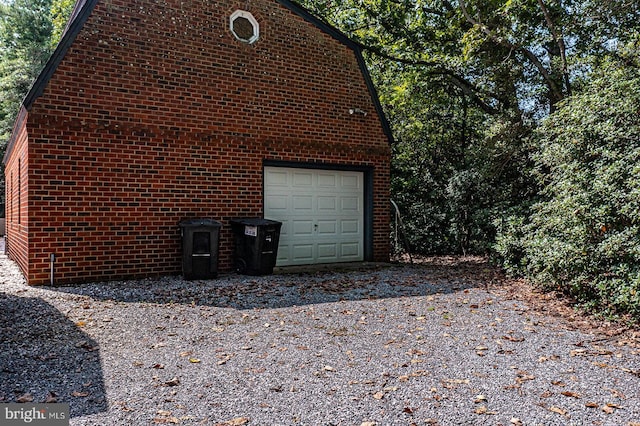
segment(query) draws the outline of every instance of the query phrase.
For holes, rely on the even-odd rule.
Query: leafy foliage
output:
[[[511,122],[504,122],[502,117],[489,120],[460,90],[450,92],[444,82],[426,78],[419,68],[409,71],[405,65],[401,73],[391,64],[382,72],[379,68],[376,74],[381,98],[387,109],[396,140],[392,148],[392,194],[402,211],[410,244],[414,251],[427,254],[460,253],[482,253],[487,251],[494,234],[493,219],[520,197],[518,193],[531,184],[520,179],[520,171],[513,168],[526,163],[527,150],[523,147],[516,148],[501,141],[510,132],[519,132],[523,135],[530,131]]]
[[[609,313],[624,312],[640,315],[640,72],[634,68],[609,69],[589,84],[587,90],[564,101],[538,130],[540,149],[535,157],[537,178],[543,187],[540,201],[533,206],[528,225],[522,225],[523,218],[515,219],[512,227],[500,237],[498,247],[513,272],[522,272],[546,288],[557,289],[574,296],[581,302]]]
[[[61,35],[64,25],[73,5],[71,0],[14,0],[7,3],[0,3],[0,158],[4,157],[7,142],[10,138],[14,123],[22,101],[34,81],[46,63]],[[0,215],[4,216],[4,171],[0,175]]]

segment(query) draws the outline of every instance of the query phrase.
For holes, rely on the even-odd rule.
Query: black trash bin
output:
[[[279,241],[280,231],[282,223],[277,221],[259,218],[244,218],[232,220],[231,223],[235,241],[234,264],[236,271],[242,274],[253,275],[267,275],[272,273],[276,262]]]
[[[180,222],[182,234],[182,245],[183,257],[182,268],[184,278],[189,280],[194,279],[207,279],[217,277],[218,269],[218,256],[219,234],[221,223],[211,219],[190,219]]]

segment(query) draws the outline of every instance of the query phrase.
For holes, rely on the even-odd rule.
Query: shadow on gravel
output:
[[[70,403],[70,417],[75,417],[107,411],[107,405],[99,353],[98,345],[53,306],[38,298],[17,297],[0,293],[0,402],[49,402]]]
[[[491,284],[500,283],[504,278],[497,270],[489,265],[483,258],[434,258],[419,264],[392,264],[363,266],[358,269],[327,271],[308,271],[256,277],[232,274],[221,276],[217,279],[187,281],[179,277],[167,277],[50,287],[52,291],[65,292],[87,296],[100,300],[109,300],[125,302],[190,304],[238,309],[270,309],[332,302],[421,296],[452,293],[471,288],[486,288]]]

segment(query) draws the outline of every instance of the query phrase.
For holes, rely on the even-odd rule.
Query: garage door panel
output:
[[[292,235],[295,236],[313,236],[314,226],[313,221],[309,220],[293,220]]]
[[[265,177],[271,186],[275,186],[286,187],[288,186],[289,178],[288,180],[290,174],[283,170],[271,169],[265,171]]]
[[[356,197],[346,197],[342,196],[340,200],[341,209],[343,212],[347,211],[351,211],[356,212],[360,211],[359,199]]]
[[[281,245],[283,246],[279,246],[277,255],[276,262],[285,262],[289,260],[290,258],[290,246],[288,245]],[[281,237],[282,239],[282,234]]]
[[[335,173],[322,173],[322,172],[318,174],[318,188],[329,188],[333,189],[337,188],[338,184],[338,179]]]
[[[338,234],[337,230],[338,230],[337,220],[317,220],[317,233],[322,236],[334,236]]]
[[[290,224],[289,220],[285,219],[279,219],[282,223],[280,233],[280,238],[282,238],[287,239],[290,234],[289,230],[290,226]]]
[[[327,214],[337,214],[337,207],[338,203],[335,196],[317,196],[317,207],[318,211]]]
[[[358,258],[360,255],[359,244],[355,243],[343,243],[341,244],[340,245],[340,253],[341,257],[346,258]]]
[[[313,209],[313,197],[309,195],[310,196],[304,195],[298,195],[294,194],[290,196],[292,201],[293,212],[297,214],[311,214]]]
[[[288,202],[290,197],[287,195],[283,195],[273,194],[266,202],[268,211],[278,211],[284,214],[289,210]]]
[[[313,174],[310,172],[303,171],[305,172],[294,172],[292,176],[293,176],[292,183],[294,187],[298,187],[311,188],[313,185]]]
[[[318,259],[326,262],[329,261],[333,261],[337,260],[338,256],[337,257],[338,249],[337,244],[333,243],[328,243],[322,244],[318,244]]]
[[[349,188],[360,189],[361,187],[361,179],[359,179],[357,175],[342,175],[341,178],[341,183],[343,188]]]
[[[347,171],[265,167],[264,180],[265,218],[283,221],[277,265],[281,266],[320,263],[328,263],[363,260],[363,223],[363,173]],[[272,185],[271,178],[275,179]]]
[[[361,222],[356,220],[341,220],[340,223],[340,229],[342,234],[357,234],[361,233]]]
[[[312,262],[314,258],[313,253],[313,244],[295,244],[291,246],[292,248],[291,257],[294,262]]]

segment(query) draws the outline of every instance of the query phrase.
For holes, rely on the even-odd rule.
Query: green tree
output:
[[[557,111],[546,119],[537,132],[540,148],[535,158],[538,179],[543,188],[540,201],[533,206],[530,222],[521,226],[519,235],[503,236],[499,242],[505,256],[511,256],[512,266],[545,288],[559,290],[576,297],[578,301],[607,313],[630,313],[640,319],[640,114],[640,71],[636,68],[606,66],[581,92],[560,103]]]
[[[0,157],[4,157],[4,153],[21,103],[34,81],[47,62],[64,29],[64,23],[72,8],[71,0],[32,0],[14,0],[8,3],[0,2]],[[1,176],[0,214],[4,214],[4,172]]]
[[[340,1],[305,2],[308,7],[357,41],[367,55],[370,69],[394,132],[392,191],[403,212],[413,247],[424,253],[483,252],[492,244],[496,230],[527,216],[529,207],[536,199],[538,184],[531,177],[531,155],[537,148],[531,132],[563,99],[580,92],[587,82],[591,71],[610,61],[627,64],[635,63],[631,53],[637,47],[640,12],[625,0],[598,2],[591,0],[348,0]]]

